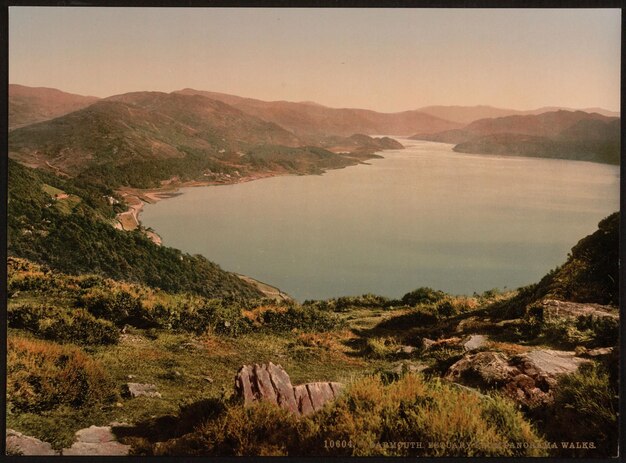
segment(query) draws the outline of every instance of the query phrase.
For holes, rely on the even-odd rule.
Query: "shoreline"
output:
[[[346,156],[354,161],[354,164],[325,169],[319,174],[303,174],[281,171],[262,172],[242,176],[225,174],[217,174],[219,178],[212,180],[192,180],[184,182],[180,182],[177,177],[163,181],[161,187],[142,189],[130,187],[122,187],[116,191],[128,205],[128,209],[116,215],[114,227],[120,230],[127,231],[135,230],[141,226],[140,215],[145,204],[153,204],[165,199],[181,195],[180,188],[227,185],[231,185],[280,176],[293,175],[320,175],[330,170],[335,170],[362,164],[369,165],[368,160],[384,157],[381,150],[363,157],[359,156]],[[156,245],[162,245],[162,238],[154,231],[148,229],[145,233]]]
[[[286,175],[298,175],[286,172],[266,172],[243,176],[240,177],[227,175],[219,180],[193,180],[184,182],[180,182],[175,178],[163,182],[161,187],[147,189],[143,189],[128,187],[121,188],[116,191],[128,205],[128,210],[117,214],[115,218],[116,222],[114,225],[118,230],[129,231],[135,230],[141,226],[140,215],[145,204],[154,204],[162,200],[174,197],[183,194],[180,190],[183,188],[228,185],[251,182],[252,181]],[[158,245],[162,245],[162,238],[154,231],[150,230],[146,230],[145,235]]]

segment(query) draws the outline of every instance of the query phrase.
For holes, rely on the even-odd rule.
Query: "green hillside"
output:
[[[614,264],[604,252],[613,247],[619,223],[615,214],[600,222],[600,230],[578,242],[565,264],[533,286],[509,294],[496,291],[459,297],[422,287],[397,300],[371,295],[299,303],[207,297],[182,290],[176,293],[92,274],[71,275],[19,258],[9,258],[7,426],[51,443],[57,450],[71,445],[75,430],[118,421],[130,424],[116,429],[118,439],[136,455],[196,456],[200,455],[399,456],[500,456],[603,457],[615,455],[617,439],[617,390],[616,349],[618,332],[617,307],[589,306],[607,316],[541,318],[532,305],[547,299],[614,302],[618,283],[604,274],[614,272]],[[294,385],[314,381],[339,381],[346,385],[346,392],[314,414],[299,418],[272,404],[262,403],[245,408],[233,390],[233,376],[242,364],[279,362],[289,373]],[[544,391],[512,381],[504,386],[476,381],[469,387],[450,381],[447,374],[458,362],[484,355],[495,361],[519,362],[534,352],[546,356],[567,344],[575,347],[579,362],[586,362],[578,371],[550,379],[549,402],[534,402],[523,397],[524,390],[543,397]],[[123,391],[129,380],[155,384],[161,396],[129,398]],[[457,447],[433,446],[398,447],[386,444],[393,441],[456,442]],[[462,342],[480,334],[485,344],[469,353]],[[562,441],[594,442],[593,447],[563,447]],[[353,444],[331,448],[325,442],[339,439]],[[532,367],[522,376],[531,381]]]
[[[105,198],[115,193],[106,189],[84,184],[77,180],[62,179],[52,174],[22,166],[9,159],[8,232],[8,251],[10,256],[24,257],[47,265],[53,269],[73,274],[96,273],[117,279],[144,283],[151,286],[176,292],[189,291],[208,296],[221,297],[231,295],[243,297],[259,297],[260,292],[234,275],[224,271],[217,265],[198,255],[193,256],[172,248],[157,246],[140,232],[125,232],[115,229],[112,224],[116,210]],[[58,190],[70,193],[74,196],[63,199],[54,199],[54,192]],[[81,198],[78,203],[71,198]]]

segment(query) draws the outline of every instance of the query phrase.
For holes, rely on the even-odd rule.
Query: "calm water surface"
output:
[[[428,286],[456,294],[469,294],[493,288],[514,288],[537,281],[548,271],[563,262],[574,243],[595,230],[598,221],[619,208],[619,167],[585,162],[453,153],[452,145],[399,139],[407,149],[383,152],[384,159],[367,161],[371,163],[328,172],[321,176],[283,176],[240,184],[182,189],[183,194],[145,207],[141,222],[157,230],[165,245],[205,256],[227,270],[245,274],[279,287],[299,300],[374,293],[396,298],[419,286]]]

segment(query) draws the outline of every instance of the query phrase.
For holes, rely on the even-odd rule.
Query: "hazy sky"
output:
[[[549,105],[583,108],[597,106],[619,111],[621,22],[619,9],[528,9],[476,10],[446,9],[250,9],[228,8],[206,9],[11,7],[9,14],[9,77],[11,83],[52,87],[79,94],[102,96],[141,90],[172,91],[186,87],[223,92],[267,100],[313,101],[333,107],[359,107],[385,111],[401,111],[435,104],[488,105],[524,110]]]

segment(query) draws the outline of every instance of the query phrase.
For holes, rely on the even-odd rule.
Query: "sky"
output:
[[[134,91],[173,91],[188,87],[268,100],[311,101],[333,107],[356,107],[391,112],[414,109],[429,105],[485,105],[525,110],[549,105],[577,108],[598,107],[619,111],[621,22],[619,9],[404,9],[134,8],[9,7],[9,82],[25,85],[51,87],[78,94],[104,97]]]

